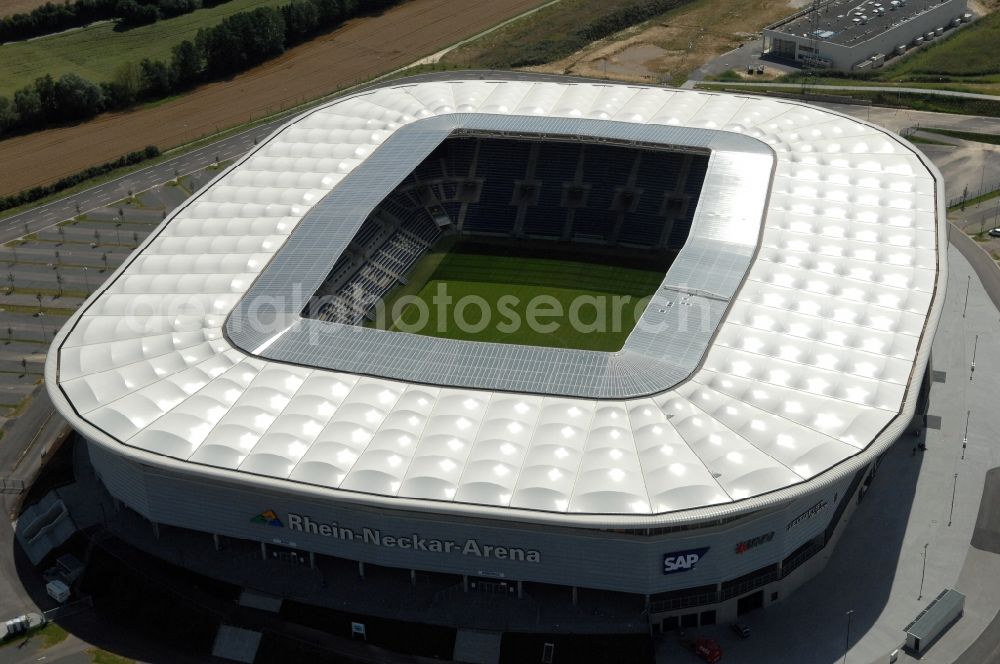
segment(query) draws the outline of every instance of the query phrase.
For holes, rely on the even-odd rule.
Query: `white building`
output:
[[[949,30],[973,18],[966,10],[966,0],[862,0],[828,0],[809,7],[764,29],[763,53],[772,57],[798,62],[806,67],[845,70],[878,68],[884,60],[939,38]]]

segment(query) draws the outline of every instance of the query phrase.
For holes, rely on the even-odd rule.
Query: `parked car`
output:
[[[750,627],[743,623],[737,622],[731,625],[732,630],[742,639],[749,638],[751,634]]]
[[[1000,228],[993,228],[995,229],[991,229],[988,233],[991,237],[1000,237]]]
[[[722,650],[715,641],[705,637],[698,636],[690,640],[683,640],[682,643],[692,650],[699,657],[710,664],[713,664],[720,661],[722,657]]]

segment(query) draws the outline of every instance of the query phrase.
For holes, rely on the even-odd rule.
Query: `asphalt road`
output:
[[[942,96],[995,101],[1000,101],[1000,96],[955,91],[920,88],[916,88],[885,86],[852,86],[830,85],[819,85],[795,83],[773,83],[769,82],[763,83],[741,82],[705,82],[706,85],[726,87],[750,87],[786,88],[794,90],[800,90],[805,88],[811,92],[818,90],[838,90],[842,91],[906,93],[927,94]]]
[[[52,225],[92,209],[104,206],[127,197],[129,191],[137,193],[174,178],[175,174],[184,175],[207,167],[217,160],[224,161],[240,157],[305,109],[299,109],[276,118],[266,123],[157,164],[133,172],[116,179],[0,220],[0,244]],[[462,71],[440,72],[416,75],[406,80],[415,81],[495,78],[500,75],[509,80],[565,80],[562,76],[522,72],[466,70]],[[376,81],[360,87],[343,91],[343,96],[398,83],[399,79],[388,81]],[[607,84],[604,80],[579,77],[579,81]],[[329,99],[314,104],[327,103]]]
[[[223,161],[239,157],[253,147],[255,139],[261,140],[288,121],[286,117],[275,120],[157,164],[130,173],[108,182],[0,220],[0,242],[5,242],[73,217],[82,212],[104,206],[127,197],[129,191],[140,192],[174,178],[176,173],[182,175],[204,168],[215,162],[216,158]]]
[[[991,256],[984,251],[974,240],[960,230],[949,225],[949,240],[963,255],[973,267],[987,294],[995,306],[1000,310],[1000,272]]]

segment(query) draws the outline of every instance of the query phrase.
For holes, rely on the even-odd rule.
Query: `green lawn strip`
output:
[[[29,339],[17,337],[12,337],[10,340],[5,334],[0,337],[0,342],[3,345],[9,345],[10,343],[14,343],[35,344],[45,346],[49,344],[48,340]]]
[[[975,132],[970,132],[940,128],[920,127],[920,131],[938,134],[968,141],[1000,145],[1000,135]]]
[[[1000,13],[994,12],[979,19],[971,25],[959,30],[951,31],[948,37],[934,42],[908,57],[902,59],[880,74],[880,78],[895,80],[905,76],[967,77],[1000,74],[1000,61],[996,54],[996,44],[1000,43]]]
[[[0,46],[0,94],[11,98],[16,90],[33,82],[35,78],[49,74],[56,78],[66,73],[73,72],[95,83],[111,81],[116,69],[126,62],[138,63],[144,58],[169,61],[171,49],[185,39],[193,41],[199,29],[215,26],[228,16],[259,7],[284,5],[288,0],[231,0],[219,5],[132,29],[117,31],[114,22],[103,22],[74,31],[28,41],[14,42]]]
[[[955,147],[953,144],[934,140],[918,136],[906,136],[905,138],[910,142],[916,144],[922,144],[939,145]]]
[[[49,648],[65,640],[69,636],[68,632],[53,622],[49,622],[44,625],[28,632],[27,634],[20,637],[0,642],[0,647],[9,646],[16,643],[23,643],[25,639],[37,637],[42,641],[42,649]],[[0,407],[16,409],[20,407],[23,402],[14,405],[4,404],[0,404]]]
[[[0,310],[13,313],[37,314],[40,307],[28,305],[19,305],[7,304],[0,302]],[[76,309],[72,308],[46,307],[44,305],[41,309],[44,314],[53,316],[68,317],[74,313]]]
[[[1000,197],[1000,189],[969,199],[964,202],[964,207],[967,208],[995,198]],[[962,202],[948,207],[949,211],[963,208]]]
[[[86,651],[91,660],[92,664],[134,664],[135,660],[125,657],[97,648],[93,648]]]
[[[86,264],[61,262],[59,268],[86,268],[94,270],[101,274],[112,271],[118,267],[114,262],[109,260],[108,268],[105,270],[102,264]],[[14,261],[6,261],[9,267],[19,265],[39,265],[48,267],[53,264],[50,262],[42,261],[18,260]],[[114,257],[110,255],[109,259]],[[1,266],[3,261],[0,261]]]
[[[14,286],[13,294],[24,294],[33,296],[40,293],[44,296],[59,297],[70,297],[85,298],[89,295],[86,291],[64,289],[60,295],[58,289],[45,289],[23,288]],[[9,286],[9,280],[6,286],[0,286],[0,297],[9,296],[11,293]],[[2,299],[0,299],[0,306],[2,306]]]

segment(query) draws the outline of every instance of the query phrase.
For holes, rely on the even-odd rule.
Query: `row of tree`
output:
[[[0,95],[0,135],[31,131],[52,125],[88,119],[102,112],[126,108],[137,102],[159,99],[187,89],[203,81],[224,78],[257,65],[282,53],[286,47],[302,42],[322,30],[331,28],[363,11],[380,10],[402,0],[369,0],[362,5],[358,0],[294,0],[277,8],[263,7],[229,16],[212,28],[199,30],[193,42],[187,39],[174,47],[169,61],[145,59],[138,63],[127,63],[119,67],[110,81],[96,84],[70,72],[56,79],[47,75],[16,91],[12,101]]]
[[[95,21],[117,19],[124,27],[152,23],[162,18],[168,18],[191,12],[203,6],[213,6],[231,0],[76,0],[59,4],[49,2],[29,12],[16,14],[0,18],[0,43],[28,39],[86,25]]]
[[[69,188],[79,183],[97,176],[103,175],[116,169],[137,164],[160,155],[160,150],[155,146],[150,145],[142,150],[129,153],[116,160],[92,167],[61,179],[53,184],[37,187],[8,196],[0,196],[0,211],[31,203]]]

